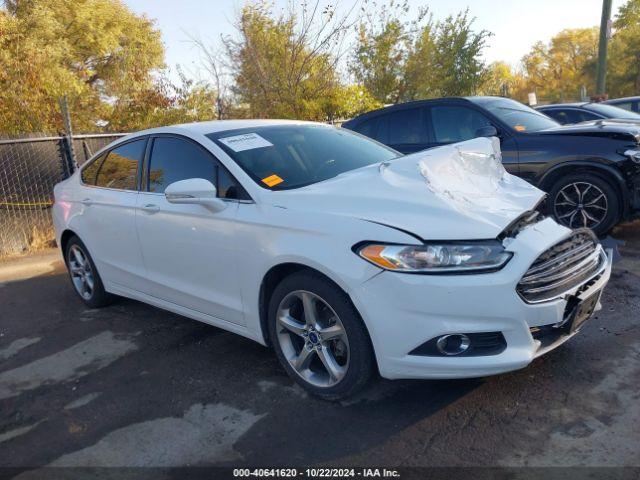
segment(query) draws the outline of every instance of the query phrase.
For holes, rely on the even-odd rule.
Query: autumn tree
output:
[[[456,95],[470,95],[476,93],[485,81],[486,68],[481,54],[491,33],[485,30],[475,31],[473,26],[474,20],[466,10],[436,22],[426,9],[420,9],[414,19],[408,19],[409,7],[407,2],[399,4],[393,2],[367,14],[359,26],[351,70],[357,81],[369,90],[378,101],[385,103],[396,103],[409,100]]]
[[[59,130],[62,126],[58,108],[58,99],[66,94],[72,108],[76,130],[93,130],[97,119],[110,120],[113,114],[146,92],[153,84],[152,72],[162,67],[164,54],[159,31],[150,19],[135,14],[119,0],[6,0],[0,10],[0,131],[11,134],[22,132],[44,131],[51,132]]]
[[[249,3],[243,7],[236,22],[237,36],[224,40],[228,64],[232,70],[233,82],[232,88],[239,104],[247,105],[249,116],[261,118],[277,117],[321,120],[325,119],[326,98],[334,96],[340,84],[337,68],[340,60],[346,33],[350,27],[349,18],[350,12],[339,17],[330,6],[322,9],[317,1],[312,5],[304,4],[299,11],[291,3],[289,9],[280,14],[275,14],[271,6],[265,2]]]
[[[408,1],[397,3],[392,0],[389,4],[379,5],[372,3],[365,11],[357,26],[356,42],[350,64],[350,71],[357,82],[370,92],[375,99],[382,103],[397,103],[405,98],[409,83],[406,73],[406,66],[424,22],[430,23],[430,17],[426,9],[419,10],[415,19],[407,19],[410,14],[410,7]]]
[[[598,30],[595,28],[568,29],[562,31],[553,37],[548,44],[539,42],[534,45],[529,53],[523,57],[522,64],[529,90],[537,93],[538,97],[551,101],[565,101],[579,98],[582,85],[586,87],[588,91],[593,91],[595,86],[595,63],[597,56]]]

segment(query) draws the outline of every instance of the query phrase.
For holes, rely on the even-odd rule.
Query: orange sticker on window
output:
[[[518,124],[519,125],[515,125],[514,127],[516,131],[522,132],[526,130],[526,127]]]
[[[284,181],[282,178],[275,174],[268,177],[262,179],[262,182],[266,184],[267,186],[272,187],[281,183]]]

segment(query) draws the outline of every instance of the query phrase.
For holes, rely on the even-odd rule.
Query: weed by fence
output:
[[[0,140],[0,257],[8,256],[42,248],[52,244],[54,237],[50,211],[53,200],[53,186],[73,173],[76,164],[81,165],[96,151],[121,136],[122,134],[76,135],[72,137],[75,155],[75,159],[70,157],[69,137],[61,136],[47,136]]]

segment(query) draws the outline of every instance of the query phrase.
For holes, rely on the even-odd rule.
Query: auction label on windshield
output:
[[[267,186],[272,187],[281,183],[284,181],[282,178],[277,175],[274,174],[270,176],[262,179],[262,182],[266,184]]]
[[[248,133],[239,135],[221,138],[217,139],[222,143],[232,149],[233,151],[238,152],[248,150],[273,146],[273,144],[256,133]]]

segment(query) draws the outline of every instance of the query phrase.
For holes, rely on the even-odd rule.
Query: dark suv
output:
[[[559,222],[572,228],[587,226],[600,235],[605,234],[622,219],[628,219],[640,213],[640,127],[604,121],[586,125],[562,126],[548,117],[516,101],[499,97],[467,97],[417,101],[393,106],[369,112],[346,122],[342,126],[370,137],[403,153],[407,154],[433,147],[467,140],[479,136],[498,136],[501,142],[503,162],[508,171],[525,179],[549,193],[545,207]]]

